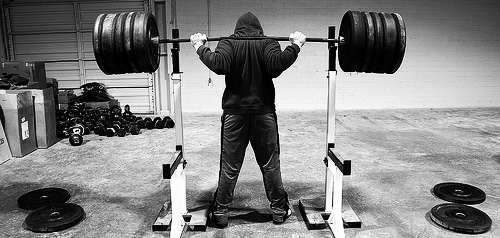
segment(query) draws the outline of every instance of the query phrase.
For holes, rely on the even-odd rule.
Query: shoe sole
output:
[[[288,209],[287,213],[282,217],[275,217],[273,214],[273,223],[276,224],[280,224],[284,223],[292,214],[294,212],[290,209]]]

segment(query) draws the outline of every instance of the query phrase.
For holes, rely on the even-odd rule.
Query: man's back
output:
[[[209,48],[201,46],[197,51],[203,63],[211,70],[218,74],[225,75],[226,88],[222,100],[222,107],[226,113],[235,114],[250,114],[275,112],[275,91],[272,79],[278,76],[286,69],[294,63],[300,51],[300,47],[294,44],[287,47],[283,52],[277,41],[269,39],[259,40],[238,40],[226,39],[219,42],[214,52],[211,52]],[[253,14],[249,12],[241,16],[237,21],[234,33],[230,37],[260,37],[265,36],[259,21]]]

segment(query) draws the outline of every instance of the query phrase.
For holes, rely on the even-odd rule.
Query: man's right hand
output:
[[[289,39],[292,44],[296,44],[300,47],[301,47],[305,44],[306,38],[306,37],[303,33],[296,31],[295,33],[291,33],[289,37]]]
[[[204,45],[207,41],[207,36],[205,34],[197,33],[195,34],[190,36],[190,41],[192,45],[195,49],[196,50],[202,45]]]

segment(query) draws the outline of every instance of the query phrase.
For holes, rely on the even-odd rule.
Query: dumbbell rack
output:
[[[344,228],[356,228],[361,227],[361,222],[347,202],[342,199],[342,186],[343,176],[351,174],[351,161],[343,159],[335,149],[335,115],[336,61],[337,47],[334,42],[328,42],[329,57],[328,84],[327,127],[326,154],[324,161],[326,166],[325,197],[314,199],[299,199],[299,208],[308,229],[324,229],[327,225],[336,238],[345,238]],[[186,204],[186,179],[184,170],[186,163],[183,152],[184,148],[181,95],[181,74],[179,64],[179,53],[180,47],[179,42],[173,42],[172,53],[172,60],[173,70],[171,77],[173,84],[176,142],[176,151],[168,163],[163,165],[163,179],[170,179],[171,197],[163,205],[152,227],[153,231],[163,231],[170,230],[170,237],[180,237],[184,231],[189,230],[205,231],[209,207],[208,206],[188,212]],[[335,39],[335,26],[329,26],[327,35],[331,39]],[[172,39],[179,39],[179,29],[172,29]],[[324,204],[322,207],[319,200],[323,200]]]

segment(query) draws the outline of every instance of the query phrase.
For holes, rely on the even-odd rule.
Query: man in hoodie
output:
[[[207,40],[206,35],[199,33],[193,35],[189,38],[201,61],[211,70],[220,75],[225,75],[225,88],[222,99],[223,114],[221,118],[221,153],[218,186],[214,196],[214,200],[210,215],[218,227],[227,227],[229,214],[228,207],[233,199],[235,186],[241,169],[247,146],[250,141],[263,177],[266,194],[273,212],[273,222],[277,224],[283,223],[292,213],[287,194],[283,186],[281,176],[279,155],[280,151],[275,102],[275,91],[273,80],[294,63],[306,39],[305,35],[299,32],[290,34],[291,44],[282,51],[278,41],[270,39],[251,40],[233,39],[224,39],[219,42],[214,52],[204,45]],[[249,12],[242,15],[237,21],[234,33],[229,37],[265,37],[262,27],[256,16]]]

